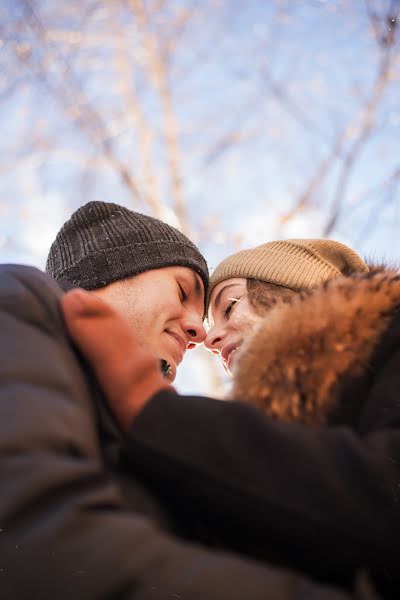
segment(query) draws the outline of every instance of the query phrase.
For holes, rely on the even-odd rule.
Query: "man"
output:
[[[134,385],[137,411],[152,395],[173,394],[170,383],[186,350],[205,338],[202,323],[207,272],[206,262],[192,243],[179,232],[162,222],[115,205],[95,202],[80,208],[61,229],[50,251],[47,269],[54,279],[31,267],[0,266],[0,484],[0,597],[8,600],[39,599],[92,599],[109,598],[214,600],[325,598],[330,600],[347,597],[282,569],[273,569],[192,543],[189,538],[201,540],[200,524],[176,513],[147,481],[146,468],[134,470],[123,455],[123,433],[118,424],[131,418],[131,408],[110,414],[87,364],[70,341],[58,306],[64,290],[77,285],[95,292],[91,296],[103,307],[102,298],[126,317],[117,335],[124,351],[134,335],[134,346],[129,345],[129,356],[113,367],[120,383],[116,392],[122,396],[132,391],[123,387],[128,375],[129,385]],[[79,311],[86,302],[73,289],[69,309]],[[160,361],[167,366],[166,378],[161,374]]]
[[[205,332],[202,322],[204,307],[204,291],[208,281],[208,272],[206,262],[195,246],[177,230],[155,219],[135,213],[117,205],[98,202],[90,202],[75,212],[62,228],[52,246],[47,260],[46,271],[64,286],[73,285],[92,290],[123,314],[134,331],[137,341],[167,363],[171,368],[170,378],[175,379],[176,369],[187,348],[193,348],[205,338]]]

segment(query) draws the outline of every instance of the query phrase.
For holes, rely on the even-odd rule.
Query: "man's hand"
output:
[[[74,343],[90,363],[105,394],[111,410],[123,430],[127,430],[135,417],[155,393],[162,389],[174,389],[161,374],[159,358],[139,346],[125,319],[94,294],[81,289],[74,289],[66,293],[61,300],[61,307],[68,331]]]

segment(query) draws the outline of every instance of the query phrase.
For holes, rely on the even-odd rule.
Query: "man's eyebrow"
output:
[[[218,293],[215,299],[214,304],[216,308],[218,308],[221,298],[223,292],[227,289],[233,287],[238,284],[230,284],[222,288],[221,289]]]
[[[200,282],[199,277],[193,270],[192,272],[194,283],[194,289],[196,297],[201,297],[203,293],[203,290]]]

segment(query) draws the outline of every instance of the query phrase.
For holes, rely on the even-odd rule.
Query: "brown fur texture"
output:
[[[279,303],[262,318],[255,331],[242,347],[236,361],[233,387],[230,395],[232,399],[241,399],[252,404],[271,417],[285,421],[319,425],[329,422],[329,417],[340,403],[340,394],[344,384],[352,377],[360,377],[366,372],[373,352],[395,311],[400,305],[400,274],[396,271],[381,270],[364,274],[357,274],[332,280],[314,290],[297,294],[288,301]]]

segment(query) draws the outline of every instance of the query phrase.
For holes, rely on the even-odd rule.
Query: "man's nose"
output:
[[[206,333],[201,317],[191,317],[186,320],[183,327],[186,334],[188,338],[187,349],[193,349],[199,344],[203,342],[206,336]]]
[[[205,347],[213,353],[216,354],[220,354],[221,348],[221,343],[222,339],[217,329],[214,325],[208,332],[205,338],[204,343]]]

